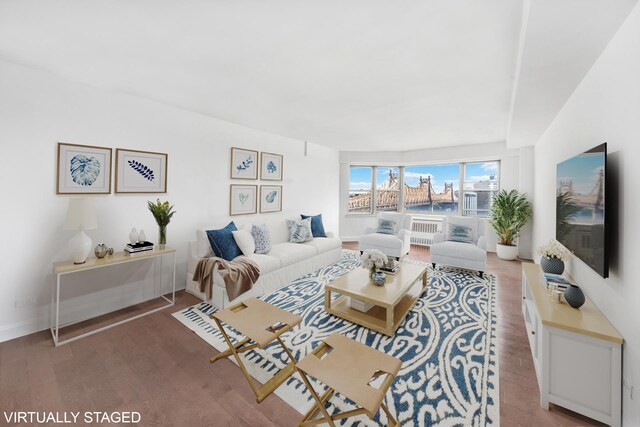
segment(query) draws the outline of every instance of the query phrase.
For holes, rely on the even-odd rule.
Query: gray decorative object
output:
[[[96,247],[94,251],[95,256],[100,259],[105,257],[108,253],[110,249],[103,243],[99,243]]]
[[[585,297],[583,291],[578,287],[574,285],[570,285],[565,291],[564,296],[565,294],[565,299],[570,306],[574,308],[578,308],[582,306],[585,302]]]
[[[564,262],[558,258],[551,258],[542,256],[541,259],[540,264],[542,268],[545,273],[558,274],[562,274],[564,271]]]
[[[386,280],[386,276],[385,274],[380,272],[377,272],[372,274],[372,283],[377,286],[382,286],[385,284]]]

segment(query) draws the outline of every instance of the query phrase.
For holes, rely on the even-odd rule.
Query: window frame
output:
[[[497,162],[498,187],[496,191],[500,191],[502,178],[501,159],[492,159],[490,160],[479,160],[452,162],[444,162],[422,163],[400,165],[378,164],[349,164],[349,177],[347,183],[347,192],[349,196],[352,191],[350,187],[352,168],[371,168],[371,181],[370,196],[370,210],[367,212],[350,212],[348,203],[349,197],[347,197],[347,216],[375,216],[379,212],[387,212],[410,213],[417,216],[449,216],[456,215],[482,218],[486,218],[489,216],[469,215],[464,215],[465,174],[466,164],[488,163]],[[458,187],[458,206],[456,212],[421,213],[419,212],[410,212],[405,209],[404,202],[404,173],[406,167],[447,165],[449,164],[455,164],[459,165]],[[377,190],[377,174],[378,168],[385,168],[398,169],[398,178],[399,186],[398,190]],[[398,193],[397,200],[397,211],[379,210],[377,208],[376,199],[378,191],[394,191]],[[470,193],[475,191],[468,190]],[[483,191],[492,191],[490,190],[480,190]]]

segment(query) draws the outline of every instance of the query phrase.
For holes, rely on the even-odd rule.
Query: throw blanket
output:
[[[260,276],[260,271],[258,265],[249,259],[236,259],[230,262],[220,258],[214,257],[204,258],[199,260],[194,273],[193,280],[199,283],[201,292],[205,292],[207,299],[211,299],[213,276],[213,272],[216,266],[225,284],[229,300],[231,301],[251,289]]]

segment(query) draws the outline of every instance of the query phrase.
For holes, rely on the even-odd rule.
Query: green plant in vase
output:
[[[497,254],[501,259],[512,260],[516,258],[517,254],[517,246],[514,242],[520,234],[521,229],[525,225],[532,215],[532,205],[527,199],[525,194],[520,193],[515,189],[510,191],[502,190],[493,196],[490,211],[490,217],[489,222],[498,235],[499,241],[497,245]]]
[[[148,201],[148,207],[154,218],[159,228],[159,241],[158,243],[159,249],[164,249],[166,244],[166,228],[174,214],[173,207],[168,201],[162,202],[158,198],[156,202]]]

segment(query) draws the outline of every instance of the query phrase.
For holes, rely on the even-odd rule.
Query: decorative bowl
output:
[[[386,280],[386,276],[385,274],[380,272],[377,272],[372,274],[372,283],[377,286],[382,286],[385,284]]]

